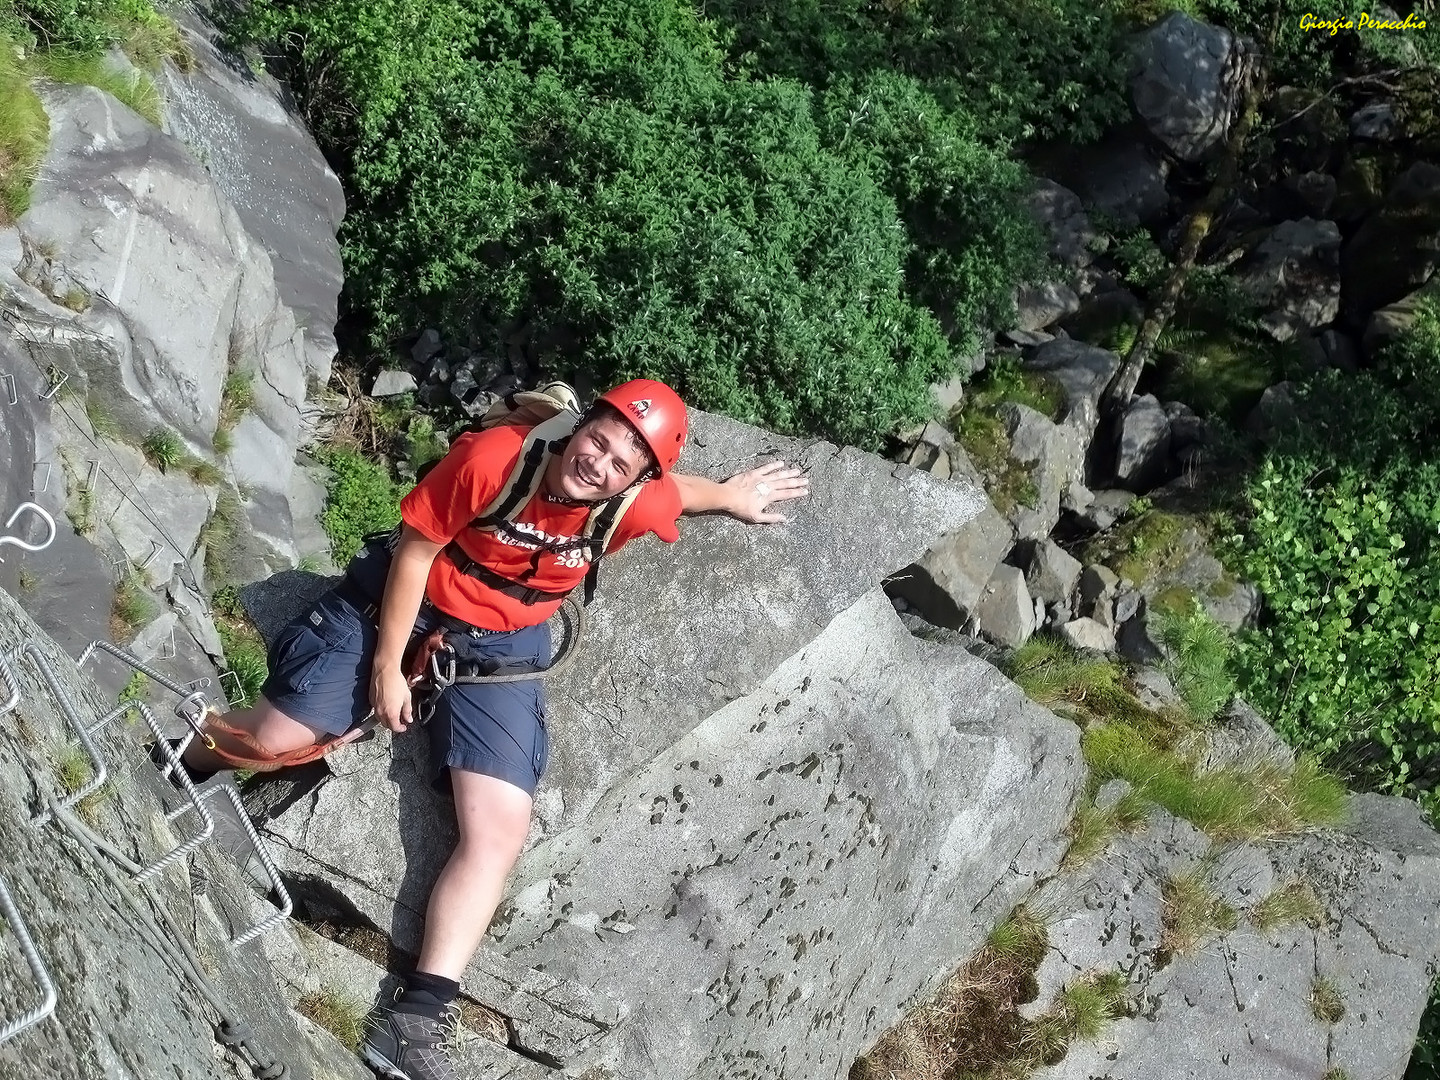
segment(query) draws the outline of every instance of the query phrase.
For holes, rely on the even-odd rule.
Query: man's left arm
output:
[[[680,493],[682,513],[724,512],[744,521],[755,523],[778,523],[787,520],[784,516],[767,510],[771,504],[804,497],[808,492],[808,476],[800,469],[777,461],[734,475],[722,483],[698,476],[676,473],[670,474]]]

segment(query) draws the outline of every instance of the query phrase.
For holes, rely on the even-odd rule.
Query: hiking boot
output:
[[[455,1039],[460,1011],[454,1003],[444,1006],[442,1019],[407,1010],[403,1003],[397,1002],[380,1009],[370,1017],[361,1051],[362,1059],[380,1075],[391,1080],[461,1080],[451,1061],[447,1044]]]

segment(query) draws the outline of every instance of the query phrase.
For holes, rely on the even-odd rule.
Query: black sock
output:
[[[459,991],[459,982],[447,978],[418,970],[404,976],[405,990],[398,1001],[411,1011],[439,1019],[443,1009],[457,998]]]
[[[180,766],[188,774],[193,785],[200,785],[215,775],[215,771],[206,771],[194,769],[182,760]],[[162,749],[160,744],[156,743],[151,752],[151,758],[155,765],[162,770],[169,767],[169,760]],[[178,752],[179,745],[183,740],[179,738],[174,738],[167,741],[172,752]]]

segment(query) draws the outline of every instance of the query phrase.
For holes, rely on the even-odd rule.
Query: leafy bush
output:
[[[348,302],[368,320],[377,346],[426,323],[501,356],[505,326],[526,318],[548,368],[565,376],[583,367],[599,383],[643,373],[672,381],[695,405],[788,432],[813,431],[873,449],[884,434],[929,412],[928,384],[953,369],[953,350],[975,344],[977,327],[1006,313],[1013,284],[1036,266],[1038,234],[1019,204],[1027,178],[970,114],[956,87],[932,88],[896,62],[813,85],[725,62],[726,32],[678,0],[498,3],[494,0],[299,3],[269,0],[252,6],[243,33],[279,42],[281,59],[349,187],[350,211],[344,231]]]
[[[1248,488],[1249,517],[1239,549],[1244,573],[1262,589],[1268,612],[1266,623],[1241,643],[1242,689],[1292,744],[1319,752],[1368,786],[1420,796],[1435,811],[1434,781],[1440,776],[1440,467],[1428,452],[1440,430],[1440,319],[1433,301],[1425,307],[1412,333],[1387,353],[1378,371],[1318,377],[1301,401],[1301,418],[1267,456]]]
[[[331,541],[333,558],[337,565],[344,566],[360,548],[365,535],[393,528],[400,521],[399,502],[406,492],[394,483],[386,470],[351,450],[333,449],[322,457],[330,472],[327,487],[327,503],[320,521]]]

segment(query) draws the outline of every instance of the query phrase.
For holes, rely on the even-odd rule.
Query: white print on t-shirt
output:
[[[551,535],[536,527],[525,523],[515,522],[511,524],[515,530],[535,537],[542,544],[566,543],[579,543],[581,537]],[[570,568],[577,568],[584,565],[583,547],[578,547],[553,553],[558,564]],[[507,532],[501,531],[496,534],[503,543],[533,551],[539,544],[527,543],[511,536]]]

